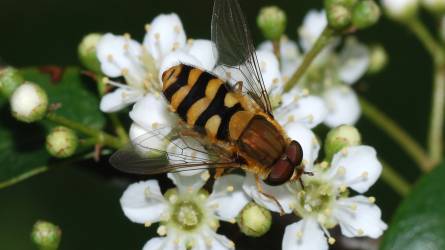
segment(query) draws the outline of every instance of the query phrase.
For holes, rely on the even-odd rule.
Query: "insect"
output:
[[[116,152],[110,159],[113,166],[125,172],[144,174],[152,174],[166,172],[184,171],[205,168],[216,168],[220,175],[227,168],[241,168],[256,175],[258,190],[266,196],[276,201],[275,198],[262,191],[260,179],[270,185],[280,185],[292,179],[299,180],[305,169],[300,165],[303,154],[300,144],[288,137],[282,127],[273,118],[272,109],[262,77],[255,51],[245,19],[237,0],[215,0],[212,18],[211,35],[218,54],[218,64],[225,72],[234,71],[240,73],[242,80],[233,86],[211,73],[190,65],[180,64],[167,69],[162,76],[162,91],[171,108],[181,119],[182,123],[177,128],[163,127],[154,129],[133,142],[133,147]],[[158,146],[159,141],[165,141],[168,147]],[[140,153],[139,146],[146,150],[150,155]]]

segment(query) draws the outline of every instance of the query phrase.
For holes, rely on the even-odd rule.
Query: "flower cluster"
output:
[[[293,213],[301,220],[286,227],[281,249],[328,249],[328,243],[334,244],[335,240],[329,235],[329,230],[338,225],[346,237],[368,236],[377,239],[387,227],[381,219],[380,209],[375,205],[375,198],[362,196],[376,181],[382,170],[374,149],[370,146],[360,145],[360,139],[344,137],[343,144],[325,143],[326,156],[324,160],[319,159],[320,141],[311,129],[323,123],[333,128],[343,124],[354,124],[360,116],[360,109],[356,95],[350,86],[367,72],[370,62],[369,49],[353,38],[346,39],[339,53],[336,49],[341,42],[334,38],[316,59],[300,84],[289,91],[284,90],[284,85],[301,63],[303,54],[310,49],[327,24],[326,14],[322,11],[312,11],[305,17],[303,25],[299,30],[300,39],[299,44],[283,36],[279,41],[279,50],[277,54],[272,41],[266,41],[258,47],[257,54],[260,69],[274,109],[275,119],[282,125],[288,136],[301,144],[304,153],[302,165],[309,174],[303,175],[300,182],[291,181],[283,185],[274,187],[262,183],[265,192],[275,197],[276,202],[259,191],[253,174],[248,173],[244,176],[229,174],[216,179],[210,195],[203,187],[211,175],[205,170],[167,174],[177,187],[162,193],[157,180],[140,182],[130,185],[121,197],[121,205],[125,214],[131,221],[149,226],[159,222],[157,231],[160,236],[149,240],[144,247],[145,250],[174,249],[234,249],[234,243],[225,237],[216,233],[220,221],[235,223],[237,219],[243,233],[259,236],[269,229],[271,216],[263,212],[261,217],[250,215],[265,208],[273,212]],[[134,104],[129,114],[133,122],[129,133],[132,140],[159,126],[173,126],[178,122],[175,114],[170,112],[166,101],[162,98],[161,75],[166,69],[179,63],[184,63],[212,72],[233,84],[241,79],[236,72],[224,71],[218,67],[213,43],[209,40],[187,39],[182,23],[176,14],[158,15],[146,28],[146,36],[141,44],[127,35],[104,34],[97,42],[96,50],[102,72],[107,76],[102,82],[115,89],[103,96],[100,105],[102,112],[115,112]],[[259,221],[249,222],[247,218],[268,218],[269,224]],[[351,197],[350,189],[360,194]],[[261,228],[260,232],[255,232],[256,225]],[[276,19],[283,20],[283,16],[277,15]],[[262,23],[270,20],[261,18]],[[118,80],[123,78],[125,83]]]

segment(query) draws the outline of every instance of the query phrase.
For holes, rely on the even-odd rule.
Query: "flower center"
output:
[[[335,188],[328,182],[312,178],[305,178],[305,189],[297,194],[297,203],[295,207],[294,212],[298,215],[302,217],[306,217],[310,216],[315,217],[318,221],[320,223],[329,229],[331,224],[335,224],[331,215],[332,206],[335,201],[337,193]]]
[[[182,229],[187,230],[192,230],[196,228],[200,223],[202,219],[202,212],[200,208],[194,202],[188,201],[182,201],[177,203],[173,212],[174,217],[173,218],[174,220]]]

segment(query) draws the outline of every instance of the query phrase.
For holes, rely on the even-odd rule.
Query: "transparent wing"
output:
[[[211,29],[211,38],[216,46],[219,67],[225,71],[230,75],[234,70],[239,72],[241,76],[241,80],[248,95],[267,113],[272,115],[272,110],[267,91],[264,84],[252,39],[240,6],[237,0],[215,0],[213,11]]]
[[[127,147],[116,152],[111,156],[110,161],[111,165],[117,169],[124,172],[136,174],[155,174],[167,172],[176,172],[200,169],[217,168],[235,168],[239,166],[238,162],[234,160],[231,154],[218,146],[208,143],[205,138],[200,138],[192,136],[187,136],[182,132],[187,131],[182,128],[173,129],[167,126],[152,130],[134,140]]]

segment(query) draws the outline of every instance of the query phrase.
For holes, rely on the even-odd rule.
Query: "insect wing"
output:
[[[127,147],[116,152],[111,156],[110,161],[111,165],[117,169],[123,172],[135,174],[157,174],[167,172],[176,172],[212,168],[231,168],[236,167],[236,162],[229,158],[220,157],[226,155],[212,150],[206,150],[198,139],[191,136],[184,136],[180,134],[181,129],[173,129],[169,127],[164,127],[151,130],[145,134],[138,137]]]
[[[239,4],[237,0],[215,0],[213,11],[211,29],[211,37],[216,46],[218,61],[218,68],[229,75],[233,75],[233,71],[237,71],[238,74],[248,95],[267,113],[272,115],[272,108],[264,82],[261,73],[254,46],[244,17]]]

